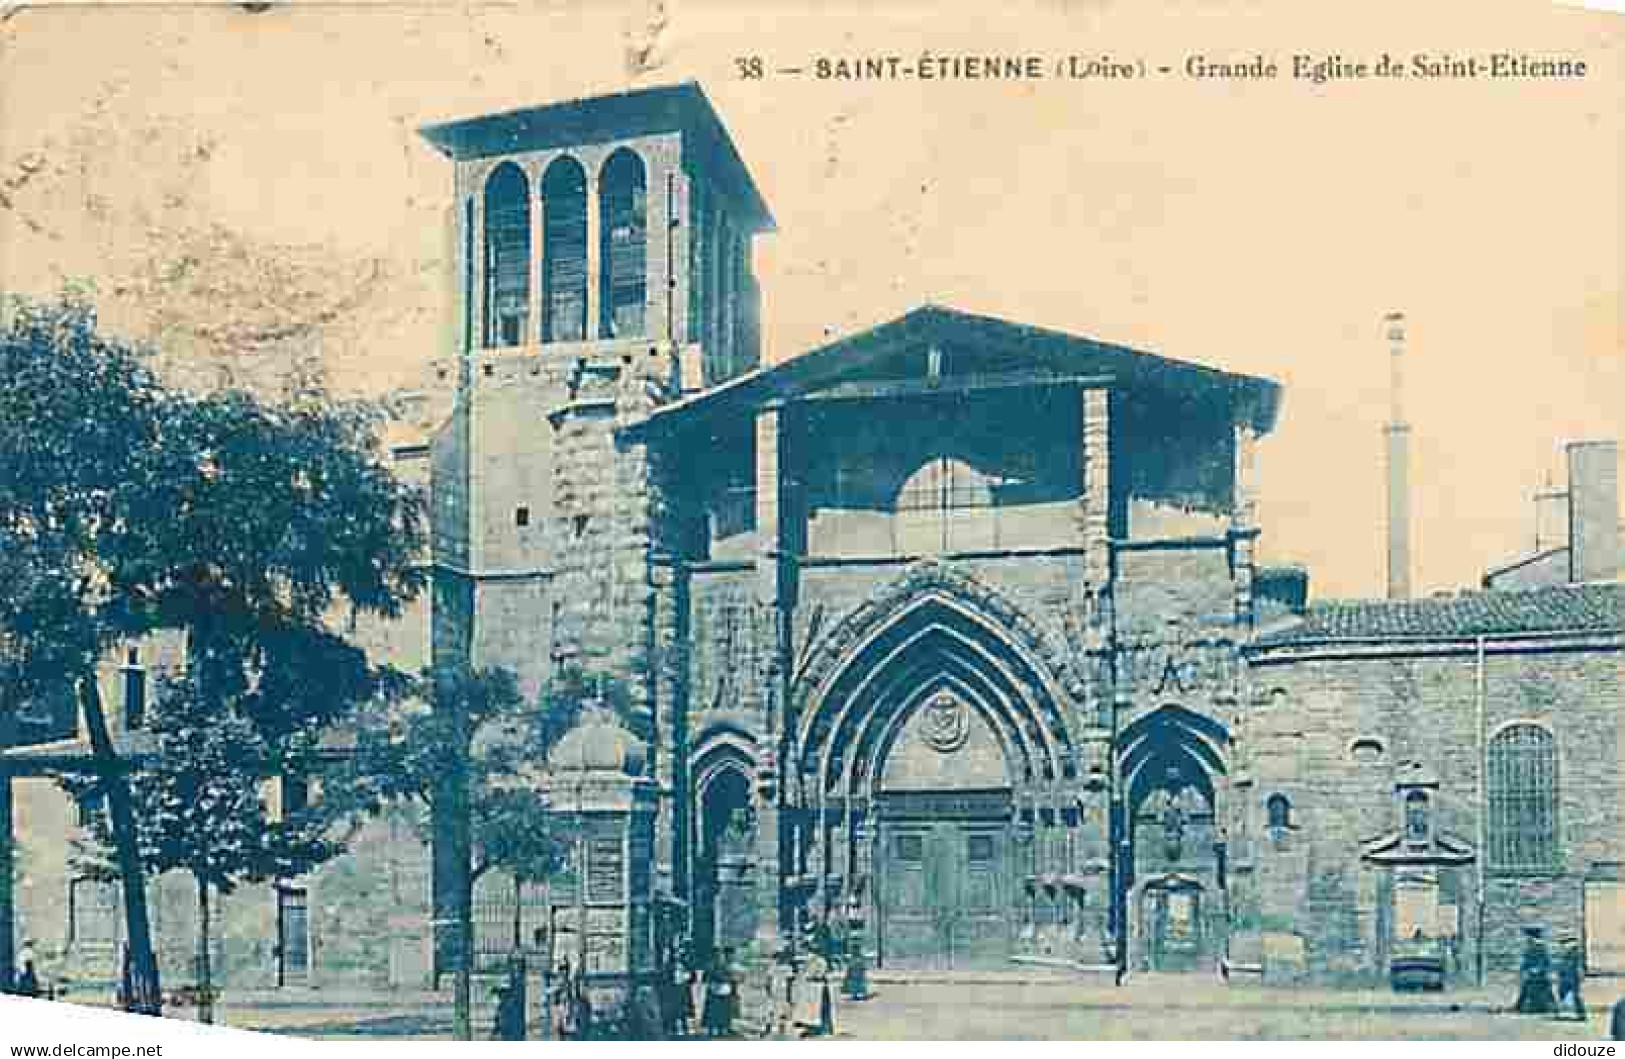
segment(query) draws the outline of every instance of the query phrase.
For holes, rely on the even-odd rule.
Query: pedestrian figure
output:
[[[1550,959],[1546,945],[1541,936],[1542,928],[1533,926],[1525,929],[1526,942],[1520,965],[1520,987],[1514,1010],[1519,1013],[1530,1014],[1551,1014],[1555,1008],[1555,1002],[1552,991]]]
[[[707,1037],[725,1037],[730,1035],[737,1002],[737,981],[732,964],[732,948],[724,948],[714,959],[704,978],[704,999],[701,1022],[703,1031]]]
[[[1561,1017],[1566,1001],[1572,996],[1577,1018],[1583,1022],[1588,1018],[1582,995],[1582,985],[1584,974],[1584,957],[1577,936],[1567,935],[1562,938],[1562,951],[1559,958],[1556,1013]]]
[[[18,954],[18,961],[20,968],[16,976],[14,990],[17,995],[32,998],[40,998],[43,994],[43,988],[38,973],[36,953],[31,939],[25,939]]]
[[[1610,1033],[1611,1039],[1625,1041],[1625,997],[1621,997],[1613,1006],[1611,1014],[1610,1027]]]
[[[833,1033],[833,1001],[830,989],[829,963],[822,953],[813,950],[803,965],[801,979],[798,984],[794,1022],[803,1038]]]
[[[639,986],[634,989],[629,1005],[626,1029],[627,1033],[626,1040],[651,1041],[666,1039],[655,991],[643,986]]]
[[[790,950],[784,947],[778,951],[768,969],[767,984],[767,1002],[764,1035],[771,1039],[779,1039],[787,1036],[791,1024],[795,971]]]
[[[496,1010],[491,1039],[498,1041],[518,1041],[524,1039],[523,1018],[519,992],[510,981],[498,985],[493,992],[497,999]]]
[[[663,1031],[668,1038],[675,1039],[688,1033],[686,1010],[686,976],[674,953],[661,966],[657,983],[661,1022]]]

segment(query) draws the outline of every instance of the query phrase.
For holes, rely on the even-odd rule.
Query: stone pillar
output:
[[[470,198],[473,208],[468,214],[472,221],[472,232],[464,244],[472,250],[472,259],[469,263],[469,274],[472,280],[468,294],[471,300],[471,340],[469,353],[486,348],[486,295],[484,219],[484,196],[476,186]]]
[[[542,173],[534,168],[530,173],[532,190],[531,203],[531,257],[527,269],[530,315],[527,326],[529,333],[527,344],[540,345],[543,339],[545,314],[543,302],[546,246],[545,235],[546,204],[542,194]]]
[[[689,301],[689,227],[685,219],[690,216],[689,179],[679,166],[673,165],[665,170],[660,188],[650,188],[649,193],[660,195],[659,228],[651,226],[650,239],[657,244],[651,262],[658,256],[659,267],[650,266],[651,281],[659,281],[650,304],[658,317],[649,328],[650,334],[661,336],[678,345],[693,341],[693,328],[687,312]]]
[[[595,340],[603,337],[601,322],[602,272],[603,268],[602,251],[601,185],[597,172],[589,172],[586,179],[587,201],[587,245],[586,250],[587,272],[587,317],[585,335],[590,340]]]
[[[781,794],[776,754],[767,751],[758,763],[756,798],[756,831],[757,843],[755,880],[757,888],[757,923],[755,943],[758,957],[769,958],[778,950],[786,924],[782,921],[787,910],[783,894],[782,850],[784,817],[781,811]]]
[[[1256,539],[1259,534],[1255,476],[1257,432],[1250,422],[1241,422],[1235,426],[1234,512],[1232,518],[1234,561],[1236,621],[1244,628],[1250,628],[1253,621],[1253,586],[1255,566]]]
[[[661,791],[661,811],[657,819],[656,854],[658,888],[682,899],[689,893],[689,863],[690,780],[688,772],[687,705],[687,657],[684,647],[688,639],[688,575],[685,565],[664,556],[650,566],[654,589],[654,711],[655,733],[652,776]]]
[[[1082,390],[1082,460],[1082,495],[1080,501],[1080,542],[1085,549],[1086,582],[1089,592],[1099,592],[1106,588],[1110,578],[1110,448],[1109,391],[1099,386]]]
[[[782,550],[780,479],[780,439],[783,410],[781,406],[771,405],[757,412],[755,420],[755,505],[759,582],[758,599],[763,602],[778,602],[777,560]]]

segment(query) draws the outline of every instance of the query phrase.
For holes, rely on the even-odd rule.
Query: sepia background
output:
[[[1542,3],[1060,2],[850,5],[730,0],[516,3],[397,3],[0,7],[0,289],[44,293],[70,282],[94,288],[104,322],[160,345],[174,370],[205,384],[323,371],[342,390],[423,389],[443,333],[442,222],[452,167],[415,135],[421,124],[649,84],[696,78],[716,104],[774,209],[781,231],[758,246],[766,359],[779,360],[930,301],[1097,337],[1284,383],[1284,417],[1259,451],[1264,558],[1309,564],[1314,597],[1381,594],[1384,423],[1388,415],[1388,359],[1380,318],[1401,309],[1411,321],[1406,408],[1412,423],[1418,589],[1474,586],[1487,566],[1531,548],[1531,495],[1559,465],[1563,440],[1625,435],[1625,331],[1621,324],[1623,18]],[[1166,64],[1295,54],[1474,53],[1500,49],[1584,58],[1584,81],[1197,82],[1176,74],[1144,81],[834,82],[771,72],[820,57],[1030,52]],[[762,56],[768,76],[742,80],[735,59]]]

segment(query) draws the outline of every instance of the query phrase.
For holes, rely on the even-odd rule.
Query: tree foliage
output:
[[[511,671],[445,666],[426,669],[414,682],[407,700],[382,705],[359,727],[357,744],[337,788],[352,800],[352,808],[374,813],[391,804],[416,804],[431,810],[454,799],[466,800],[472,876],[476,879],[492,868],[502,867],[524,880],[543,879],[557,869],[561,850],[539,782],[547,754],[559,733],[556,720],[528,706]]]
[[[223,701],[206,691],[193,672],[162,680],[149,724],[155,751],[128,770],[142,864],[152,876],[180,869],[214,892],[227,895],[243,882],[296,877],[341,852],[332,815],[319,806],[273,812],[266,797],[288,754],[268,742],[237,701]],[[90,847],[79,867],[106,878],[112,871],[104,850],[112,843],[105,814],[93,816],[90,833],[100,848]],[[69,785],[82,798],[97,799],[102,785],[96,776],[70,778]]]
[[[191,394],[165,389],[147,367],[148,353],[100,335],[90,306],[69,298],[50,304],[17,303],[0,334],[0,535],[0,626],[8,684],[25,696],[89,667],[112,645],[162,628],[187,630],[193,659],[222,694],[257,689],[244,708],[274,741],[307,724],[323,723],[372,693],[379,676],[329,625],[336,608],[389,617],[423,587],[424,499],[395,479],[379,458],[374,438],[380,412],[368,403],[311,399],[276,407],[239,392]]]
[[[189,393],[166,388],[149,368],[150,353],[100,334],[90,305],[70,296],[49,304],[13,302],[0,306],[0,658],[0,740],[9,737],[20,709],[77,688],[94,749],[96,781],[106,789],[141,1002],[155,1011],[157,988],[140,877],[169,863],[198,873],[201,892],[270,870],[262,838],[246,834],[264,822],[251,791],[266,774],[309,755],[324,727],[394,686],[394,675],[375,668],[333,628],[342,611],[391,617],[423,586],[424,499],[392,477],[376,450],[377,408],[304,391],[291,403],[270,406],[243,392]],[[166,697],[157,760],[129,784],[109,733],[94,679],[96,662],[112,647],[167,628],[185,633],[188,676]]]

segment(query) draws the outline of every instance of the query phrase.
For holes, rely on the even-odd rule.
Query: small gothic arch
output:
[[[587,180],[585,170],[573,157],[562,155],[547,166],[541,181],[543,211],[542,342],[580,341],[586,337],[588,271]]]
[[[503,162],[495,168],[484,184],[484,244],[485,346],[489,349],[524,345],[530,315],[531,227],[530,187],[523,171],[513,162]]]
[[[646,334],[647,260],[647,181],[644,163],[638,154],[625,146],[612,153],[602,167],[600,179],[600,336],[608,338],[640,337]]]

